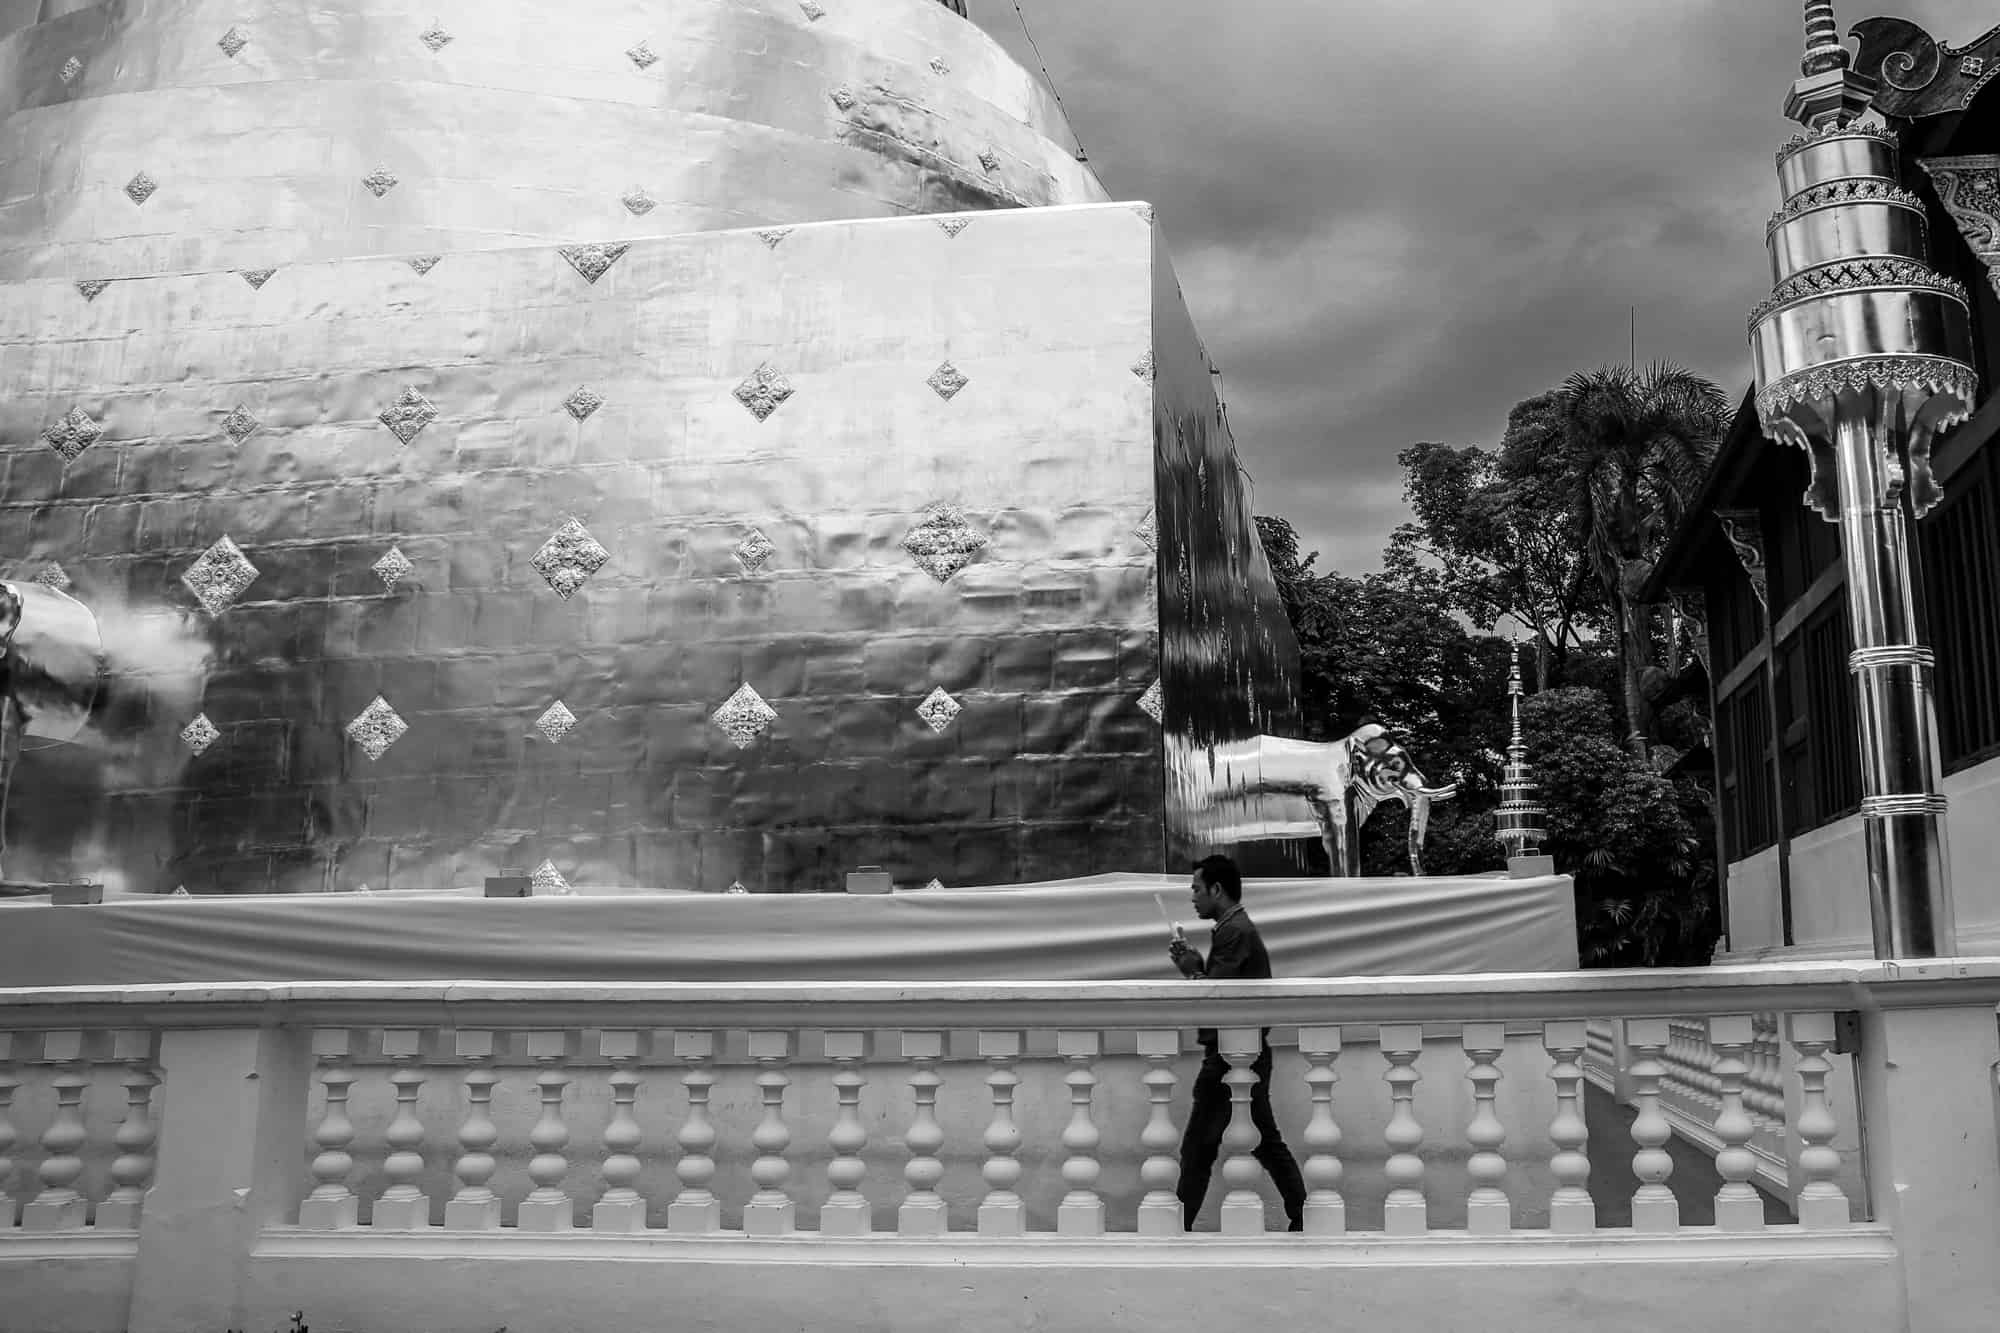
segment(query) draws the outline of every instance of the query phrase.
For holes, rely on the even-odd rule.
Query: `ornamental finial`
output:
[[[1512,657],[1509,680],[1509,688],[1511,715],[1511,734],[1508,754],[1511,761],[1518,763],[1525,759],[1525,745],[1522,725],[1521,710],[1523,691],[1520,664],[1520,643],[1516,639],[1512,644]]]
[[[1850,57],[1841,41],[1832,0],[1806,0],[1804,7],[1805,48],[1801,68],[1804,75],[1811,76],[1849,67]]]
[[[1539,791],[1528,762],[1522,723],[1523,688],[1520,667],[1520,642],[1512,642],[1509,687],[1511,715],[1511,732],[1507,763],[1503,769],[1501,787],[1502,800],[1496,811],[1496,836],[1511,858],[1538,855],[1546,833],[1545,824],[1546,810],[1539,802]]]

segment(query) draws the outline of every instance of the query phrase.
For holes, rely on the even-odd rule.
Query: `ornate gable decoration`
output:
[[[1972,252],[1985,266],[1996,293],[2000,295],[2000,155],[1921,159],[1920,163],[1932,180],[1943,206],[1953,219]]]
[[[1943,45],[1915,24],[1899,18],[1879,17],[1857,22],[1850,31],[1860,42],[1852,67],[1856,73],[1875,80],[1878,86],[1871,107],[1885,116],[1916,120],[1964,110],[2000,71],[2000,25],[1993,28],[1962,49]]]

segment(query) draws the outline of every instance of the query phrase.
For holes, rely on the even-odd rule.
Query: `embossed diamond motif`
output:
[[[242,270],[238,273],[253,290],[259,290],[275,274],[275,269],[269,268]]]
[[[78,280],[75,284],[76,290],[82,295],[87,302],[92,301],[108,287],[110,281],[101,279]]]
[[[419,39],[434,53],[438,52],[454,40],[451,34],[440,25],[435,23],[432,27],[421,34]]]
[[[635,187],[622,196],[621,202],[633,216],[642,216],[650,212],[657,206],[655,201],[642,187]]]
[[[576,725],[577,719],[561,700],[556,700],[537,720],[534,726],[552,743],[560,742]]]
[[[648,42],[642,41],[626,52],[627,56],[637,68],[643,70],[649,67],[657,61],[659,57],[650,49]]]
[[[73,408],[44,432],[42,438],[46,444],[63,458],[65,464],[72,462],[103,434],[103,427],[77,406]]]
[[[530,562],[562,599],[567,600],[609,559],[609,552],[592,537],[578,520],[570,518],[538,551]]]
[[[950,237],[954,238],[972,223],[973,219],[966,217],[950,217],[938,219],[938,224],[946,233]]]
[[[759,530],[754,530],[735,546],[733,553],[745,570],[751,573],[760,572],[764,564],[775,551],[775,546],[766,535]]]
[[[802,0],[800,7],[809,22],[816,22],[825,16],[826,11],[813,0]]]
[[[64,64],[59,73],[62,84],[69,85],[82,74],[84,67],[80,59],[72,55]]]
[[[942,688],[938,686],[925,698],[915,711],[936,733],[942,733],[962,710],[962,706]]]
[[[761,366],[734,389],[734,395],[758,421],[765,421],[785,401],[792,395],[793,389],[786,377],[767,364]]]
[[[1158,542],[1157,521],[1155,511],[1150,508],[1135,529],[1135,533],[1149,549],[1157,550]]]
[[[378,695],[363,711],[346,725],[345,732],[368,756],[371,761],[376,761],[409,730],[408,725],[382,696]]]
[[[751,891],[739,881],[734,881],[723,891],[727,895],[748,895]]]
[[[218,40],[218,45],[228,58],[235,58],[248,44],[248,37],[238,28],[233,26]]]
[[[222,421],[223,430],[239,445],[259,429],[260,424],[242,404],[238,404]]]
[[[941,57],[934,57],[929,63],[934,72],[940,76],[947,76],[950,72],[950,65]]]
[[[745,682],[727,701],[715,710],[711,719],[739,749],[749,747],[779,716],[761,697],[749,683]]]
[[[616,263],[629,248],[627,244],[607,244],[597,243],[560,248],[559,252],[587,282],[594,284]]]
[[[1160,681],[1156,680],[1138,699],[1138,705],[1156,724],[1163,722],[1163,693]]]
[[[926,382],[941,398],[949,401],[970,382],[967,377],[955,367],[951,361],[947,360],[941,364],[928,378]]]
[[[1153,352],[1149,349],[1136,360],[1130,368],[1133,374],[1140,379],[1150,384],[1154,382],[1156,377],[1156,366]]]
[[[427,275],[441,260],[441,256],[432,255],[410,257],[406,262],[419,276]]]
[[[917,563],[941,583],[947,582],[989,544],[989,538],[969,524],[955,506],[941,504],[931,507],[927,517],[907,534],[902,545]]]
[[[124,186],[124,192],[137,205],[143,205],[157,190],[157,185],[147,173],[140,171]]]
[[[220,732],[205,713],[200,713],[178,733],[180,738],[197,757],[203,754],[220,738]]]
[[[945,887],[941,880],[934,877],[922,886],[924,891],[939,890]]]
[[[56,592],[66,593],[72,585],[72,580],[65,570],[57,563],[51,562],[38,572],[33,581]]]
[[[563,405],[570,415],[579,422],[584,421],[603,405],[605,399],[587,386],[579,386],[564,401]]]
[[[978,161],[985,170],[990,173],[998,170],[1001,164],[999,158],[990,150],[984,150],[979,155]]]
[[[835,89],[829,94],[830,100],[842,111],[850,110],[856,104],[856,99],[853,93],[847,88],[843,86]]]
[[[362,183],[378,198],[383,197],[399,183],[396,175],[385,167],[378,167],[363,178]]]
[[[220,615],[232,605],[259,575],[260,571],[251,563],[232,539],[225,535],[208,548],[181,577],[183,583],[211,616]]]
[[[180,885],[168,896],[183,897],[190,897],[192,896],[184,885]]]
[[[756,234],[768,247],[774,250],[791,232],[792,228],[773,228],[758,230]]]
[[[391,405],[377,417],[399,440],[403,445],[408,446],[438,415],[437,410],[423,394],[413,387],[405,387]]]
[[[414,565],[396,544],[370,567],[376,573],[388,590],[393,591],[399,583],[414,572]]]
[[[559,871],[552,861],[545,859],[531,874],[531,892],[535,894],[551,894],[559,896],[573,895],[572,886]]]

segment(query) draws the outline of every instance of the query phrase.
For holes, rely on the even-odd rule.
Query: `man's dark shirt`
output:
[[[1267,950],[1256,927],[1241,904],[1232,905],[1216,918],[1204,970],[1207,979],[1271,979],[1273,975]],[[1212,1049],[1219,1043],[1216,1029],[1204,1028],[1197,1032],[1198,1041]]]

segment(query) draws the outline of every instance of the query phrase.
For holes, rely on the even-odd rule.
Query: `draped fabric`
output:
[[[0,902],[0,987],[219,981],[489,980],[493,981],[1124,980],[1174,977],[1156,894],[1198,947],[1206,947],[1206,927],[1192,916],[1185,876],[1109,875],[1007,888],[937,889],[878,896],[659,893],[487,899],[473,891],[246,897],[126,897],[87,907],[50,907],[45,899]],[[1566,877],[1515,879],[1497,877],[1257,880],[1247,884],[1244,902],[1267,942],[1278,978],[1560,970],[1577,967],[1572,889]]]

